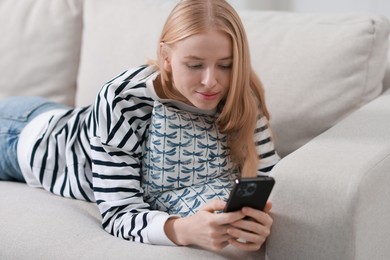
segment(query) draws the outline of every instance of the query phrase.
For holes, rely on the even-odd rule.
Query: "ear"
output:
[[[171,51],[169,47],[163,42],[160,42],[160,51],[161,59],[162,57],[164,64],[163,62],[163,67],[165,71],[170,72],[172,71],[170,59],[171,59]]]

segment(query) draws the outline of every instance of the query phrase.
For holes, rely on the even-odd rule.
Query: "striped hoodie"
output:
[[[159,98],[154,91],[153,82],[159,74],[155,66],[142,66],[125,71],[104,85],[92,106],[63,110],[55,110],[43,113],[26,126],[20,137],[18,159],[27,184],[34,187],[41,187],[57,195],[96,203],[101,213],[103,228],[112,235],[128,240],[151,244],[174,245],[164,233],[164,225],[170,214],[148,203],[145,198],[149,197],[147,184],[143,183],[142,173],[145,144],[151,122],[152,114],[156,101],[192,113],[213,115],[214,111],[204,111],[180,102]],[[266,118],[260,118],[255,134],[255,140],[259,154],[261,168],[259,172],[267,172],[280,160],[274,149]]]

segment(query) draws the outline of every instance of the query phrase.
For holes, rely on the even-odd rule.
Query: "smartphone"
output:
[[[252,178],[246,178],[236,179],[232,190],[229,196],[224,212],[230,212],[239,210],[243,207],[246,206],[260,210],[263,210],[269,197],[275,183],[274,177],[266,176],[260,176]]]

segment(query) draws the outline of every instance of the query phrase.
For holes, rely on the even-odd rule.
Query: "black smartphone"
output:
[[[266,176],[260,176],[252,178],[246,178],[236,179],[232,190],[229,196],[224,212],[230,212],[239,210],[243,207],[246,206],[260,210],[263,210],[269,197],[275,183],[274,177]]]

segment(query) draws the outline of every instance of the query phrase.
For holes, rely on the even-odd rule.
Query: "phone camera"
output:
[[[247,192],[249,193],[253,193],[256,189],[256,185],[257,184],[253,183],[249,185],[248,184]]]
[[[257,188],[257,184],[255,183],[250,183],[248,184],[244,184],[238,189],[237,193],[239,197],[246,197],[250,196],[254,194]]]

